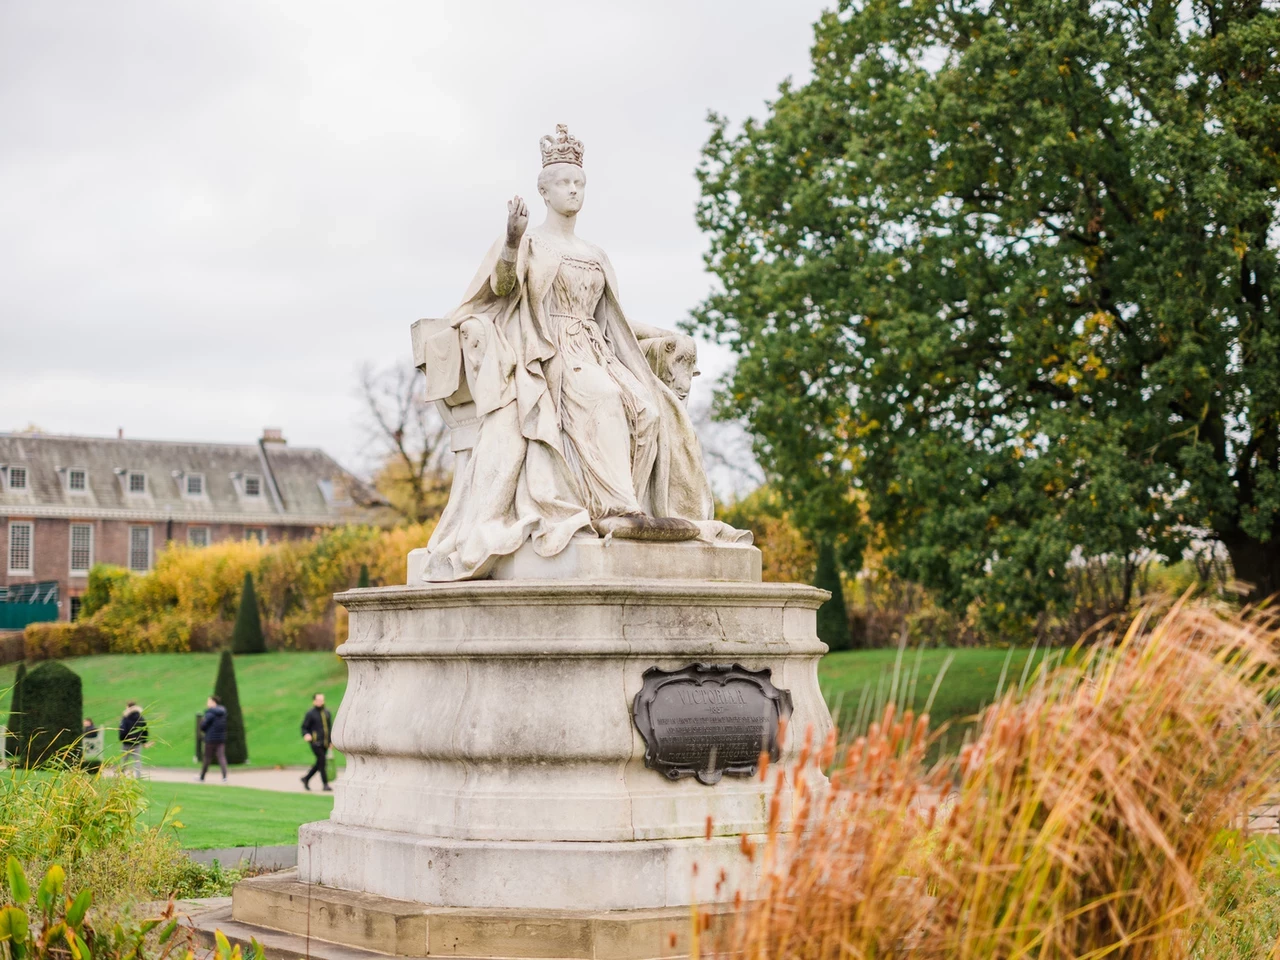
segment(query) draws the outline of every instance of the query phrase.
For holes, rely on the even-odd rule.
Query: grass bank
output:
[[[193,760],[195,714],[203,709],[215,681],[218,659],[217,653],[109,655],[69,659],[64,663],[82,677],[85,713],[105,729],[106,757],[120,754],[116,728],[126,700],[135,699],[144,707],[154,744],[146,751],[147,762],[159,766],[190,766]],[[313,694],[322,691],[335,714],[346,684],[346,667],[337,656],[329,652],[280,652],[236,657],[237,683],[245,720],[251,768],[311,763],[311,754],[301,740],[299,726]],[[0,667],[0,724],[7,721],[15,665]]]
[[[184,849],[204,849],[241,846],[296,844],[299,824],[328,818],[333,802],[332,794],[296,794],[214,784],[182,784],[145,782],[143,789],[148,802],[142,818],[147,826],[165,825],[163,834],[173,836]]]
[[[1025,671],[1029,676],[1043,659],[1043,650],[1033,654],[1030,649],[935,648],[904,651],[900,657],[897,650],[887,649],[835,652],[824,657],[819,666],[819,681],[824,696],[841,729],[857,728],[860,705],[885,701],[892,696],[895,674],[898,678],[898,701],[919,713],[929,699],[940,672],[946,669],[934,695],[930,716],[934,728],[950,720],[954,730],[943,739],[955,748],[968,724],[963,722],[996,700],[1003,676],[1005,689],[1019,683]]]

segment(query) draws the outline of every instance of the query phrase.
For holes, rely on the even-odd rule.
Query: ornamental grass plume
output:
[[[1157,620],[1148,608],[1121,632],[1075,647],[1057,668],[1044,669],[984,712],[976,738],[959,754],[925,770],[927,718],[898,714],[892,704],[832,769],[828,791],[797,797],[797,830],[786,836],[775,830],[753,856],[761,858],[759,886],[739,910],[729,947],[751,960],[912,957],[964,960],[1121,957],[1140,960],[1243,956],[1280,957],[1276,930],[1268,928],[1264,952],[1234,953],[1223,945],[1212,887],[1226,849],[1239,848],[1233,828],[1274,786],[1280,771],[1276,732],[1280,630],[1271,615],[1257,611],[1236,614],[1186,597]],[[833,740],[820,751],[805,750],[807,762],[824,763],[834,751]]]

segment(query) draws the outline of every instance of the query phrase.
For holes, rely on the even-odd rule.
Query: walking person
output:
[[[301,779],[305,789],[310,790],[310,779],[318,772],[322,781],[324,791],[331,791],[326,768],[327,753],[330,746],[330,734],[332,723],[332,716],[325,706],[325,696],[321,693],[316,693],[313,698],[313,704],[304,717],[301,728],[304,741],[309,744],[314,756],[314,765]]]
[[[117,731],[125,756],[123,773],[139,779],[142,771],[142,750],[149,742],[149,732],[146,720],[141,709],[134,700],[128,700]]]
[[[203,766],[198,779],[202,783],[210,766],[216,759],[222,773],[222,783],[227,783],[226,739],[227,731],[227,712],[219,696],[210,696],[207,701],[206,711],[201,722],[201,729],[204,739],[204,755]]]

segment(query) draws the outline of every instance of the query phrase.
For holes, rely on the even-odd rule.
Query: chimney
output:
[[[282,429],[277,427],[264,427],[261,439],[262,444],[271,443],[285,444],[286,440],[283,436]]]
[[[117,433],[117,439],[122,441],[124,434],[123,427],[119,427]]]

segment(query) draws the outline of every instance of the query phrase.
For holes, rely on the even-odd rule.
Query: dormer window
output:
[[[202,497],[205,491],[204,486],[204,476],[201,474],[186,474],[184,480],[184,486],[185,494],[189,497]]]
[[[82,468],[71,468],[67,474],[67,487],[70,492],[87,492],[87,471]]]
[[[243,489],[245,497],[260,497],[262,492],[262,478],[257,475],[245,475],[243,479]]]
[[[146,474],[140,471],[129,471],[127,479],[127,489],[130,494],[145,494],[147,489],[146,482]]]
[[[28,472],[26,467],[12,466],[8,470],[8,486],[10,490],[24,490],[28,489]]]

